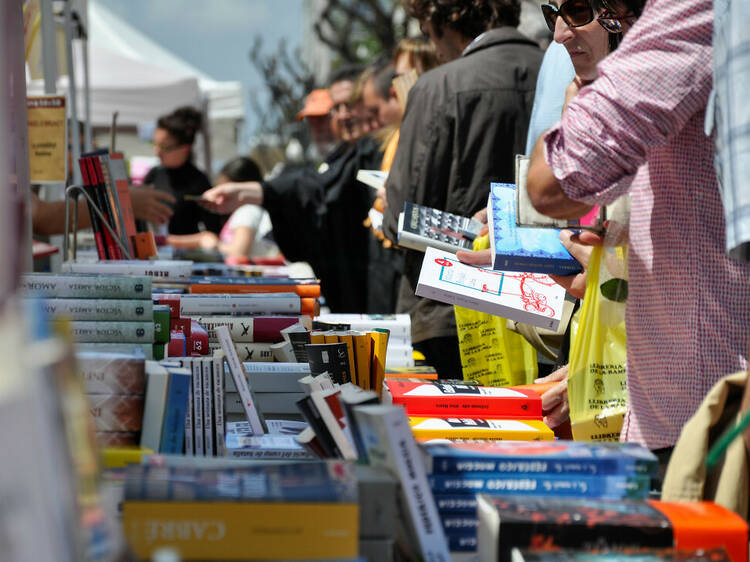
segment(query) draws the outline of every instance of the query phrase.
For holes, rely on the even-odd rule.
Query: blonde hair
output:
[[[409,66],[417,71],[419,75],[437,66],[438,64],[435,47],[433,43],[426,38],[418,37],[412,38],[405,38],[400,41],[395,48],[392,59],[395,66],[400,57],[406,53]]]

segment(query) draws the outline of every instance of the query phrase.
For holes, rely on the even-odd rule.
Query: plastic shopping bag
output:
[[[454,308],[464,380],[473,380],[484,386],[508,386],[532,383],[537,376],[537,355],[535,349],[522,336],[506,328],[506,319],[488,314],[456,306]],[[488,238],[485,236],[475,239],[474,250],[484,249],[489,246]]]
[[[588,266],[586,291],[581,309],[580,319],[573,342],[570,358],[568,380],[568,395],[572,433],[575,440],[618,441],[627,404],[625,311],[627,295],[627,247],[594,247]]]

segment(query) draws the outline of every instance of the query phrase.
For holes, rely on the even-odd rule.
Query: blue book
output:
[[[447,493],[435,493],[433,494],[438,511],[441,515],[450,514],[462,514],[472,516],[476,516],[477,503],[476,496],[461,493],[457,494]]]
[[[620,475],[600,476],[572,475],[524,474],[502,475],[504,474],[493,473],[436,474],[427,477],[433,493],[442,493],[446,492],[472,494],[480,493],[510,495],[526,495],[612,499],[632,498],[637,499],[647,498],[650,488],[650,478],[645,476],[624,476]]]
[[[581,264],[573,258],[557,237],[560,231],[556,229],[527,227],[518,227],[516,221],[516,188],[515,184],[492,183],[488,207],[488,221],[491,234],[490,238],[494,270],[563,275],[575,274],[582,270]]]
[[[192,373],[189,369],[178,367],[167,367],[169,378],[166,403],[159,452],[166,454],[178,454],[182,453],[185,437],[185,419],[187,411],[189,394],[192,382]]]
[[[477,550],[478,540],[476,533],[470,534],[466,534],[462,533],[458,534],[451,534],[446,531],[446,537],[448,540],[449,548],[451,552],[474,552]]]
[[[424,445],[431,463],[430,472],[439,473],[495,472],[501,474],[568,474],[597,475],[632,475],[655,476],[658,470],[658,459],[647,449],[635,443],[595,443],[568,441],[543,442],[539,441],[522,442],[498,441],[482,443],[464,443]]]

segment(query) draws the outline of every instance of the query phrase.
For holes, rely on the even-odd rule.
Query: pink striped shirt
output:
[[[652,0],[616,52],[599,65],[599,78],[570,103],[565,117],[546,136],[546,159],[568,197],[594,204],[607,204],[628,191],[632,198],[630,233],[629,292],[627,311],[629,411],[624,422],[622,439],[639,442],[652,449],[674,445],[681,429],[712,386],[722,376],[746,368],[746,356],[750,335],[750,266],[729,259],[724,251],[725,223],[713,162],[713,142],[702,132],[706,107],[712,85],[712,0]]]

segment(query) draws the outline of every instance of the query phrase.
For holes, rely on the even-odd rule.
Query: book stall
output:
[[[489,184],[489,235],[482,236],[482,222],[407,202],[400,223],[401,245],[425,254],[415,295],[456,306],[466,367],[452,379],[442,378],[413,347],[409,314],[330,313],[321,281],[282,259],[273,264],[226,264],[219,253],[177,250],[135,221],[125,154],[105,148],[81,154],[75,163],[82,185],[65,193],[72,204],[85,197],[93,235],[65,233],[59,272],[34,272],[30,264],[31,245],[22,209],[29,203],[5,182],[28,183],[17,163],[29,155],[9,140],[26,101],[0,90],[0,240],[3,258],[0,278],[0,428],[3,458],[0,468],[0,560],[16,561],[285,560],[480,562],[651,560],[748,562],[748,526],[745,518],[716,502],[665,502],[654,488],[660,469],[658,456],[641,445],[618,441],[625,405],[624,373],[601,367],[591,399],[574,413],[570,430],[549,427],[543,398],[557,383],[537,383],[537,353],[506,329],[506,320],[560,335],[571,320],[571,298],[550,276],[577,273],[582,268],[563,246],[554,227],[520,225],[516,184]],[[484,239],[493,263],[485,268],[462,264],[455,251],[478,249]],[[18,39],[18,14],[5,4],[0,36]],[[620,278],[603,281],[618,304],[610,318],[618,327]],[[360,170],[361,179],[376,187],[386,180],[378,171]],[[7,60],[0,60],[0,74],[14,74]],[[533,367],[506,370],[510,362]]]

